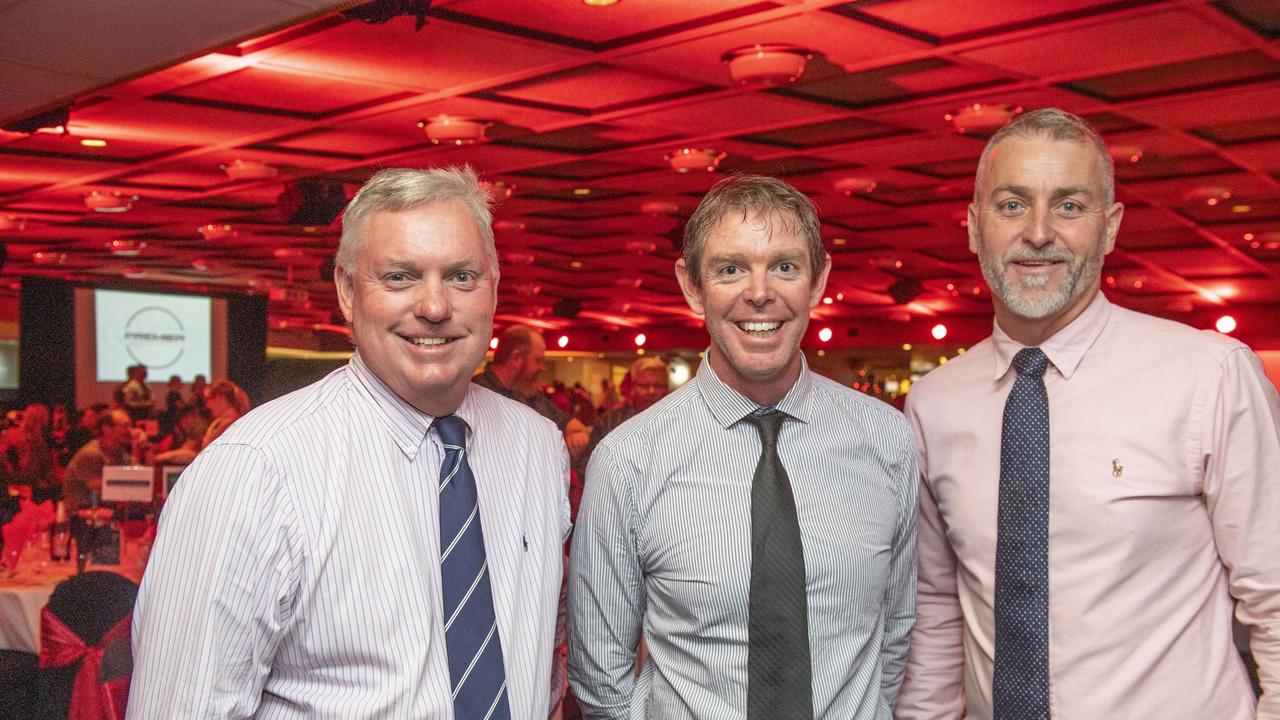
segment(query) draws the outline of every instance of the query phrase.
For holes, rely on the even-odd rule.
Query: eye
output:
[[[1061,204],[1061,208],[1064,212],[1073,214],[1079,212],[1081,208],[1078,203],[1072,200],[1066,200]]]
[[[1017,212],[1021,209],[1021,205],[1020,201],[1014,200],[1006,200],[1001,203],[999,207],[1002,212],[1011,213]]]
[[[718,272],[718,274],[729,276],[735,275],[739,273],[739,267],[731,265],[728,265],[721,268]]]
[[[401,284],[409,281],[410,279],[409,275],[404,272],[391,272],[385,278],[388,283],[395,284]]]
[[[453,275],[453,281],[462,284],[469,283],[475,279],[475,274],[469,271],[459,271]]]

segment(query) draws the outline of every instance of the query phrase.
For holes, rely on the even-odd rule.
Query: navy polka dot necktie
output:
[[[992,700],[995,720],[1049,720],[1048,614],[1049,442],[1049,416],[1047,395],[1043,379],[1049,360],[1039,348],[1024,348],[1012,360],[1018,376],[1007,399],[1003,417],[998,510],[995,585],[995,653]]]

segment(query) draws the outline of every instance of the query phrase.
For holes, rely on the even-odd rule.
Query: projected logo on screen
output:
[[[135,364],[143,364],[150,370],[179,376],[189,382],[196,374],[211,375],[211,299],[207,297],[130,292],[100,289],[94,292],[94,301],[97,347],[97,375],[100,382],[117,382],[125,380],[125,368]]]
[[[186,335],[181,321],[176,315],[164,308],[158,307],[148,307],[139,310],[130,317],[124,329],[124,338],[126,351],[134,361],[146,365],[149,369],[160,370],[169,368],[181,358],[185,349]]]

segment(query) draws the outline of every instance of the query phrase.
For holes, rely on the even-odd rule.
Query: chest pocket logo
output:
[[[1112,461],[1112,476],[1115,478],[1119,478],[1123,476],[1124,466],[1120,462],[1118,458],[1114,458]]]

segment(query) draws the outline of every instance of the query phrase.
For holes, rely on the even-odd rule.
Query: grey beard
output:
[[[1089,253],[1079,267],[1068,271],[1068,275],[1056,291],[1048,293],[1036,293],[1030,296],[1023,294],[1023,290],[1041,290],[1048,281],[1047,277],[1027,278],[1023,282],[1011,281],[1006,273],[1003,260],[989,261],[985,252],[979,252],[980,266],[985,279],[994,294],[1006,308],[1019,317],[1036,320],[1051,316],[1063,310],[1075,296],[1080,286],[1100,273],[1103,255],[1096,250]]]

